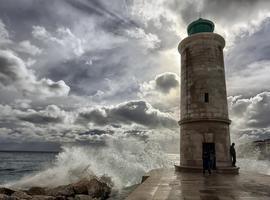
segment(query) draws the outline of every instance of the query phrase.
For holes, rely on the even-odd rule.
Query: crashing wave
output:
[[[123,188],[140,182],[142,176],[148,171],[154,168],[166,167],[170,166],[168,158],[164,152],[160,148],[158,144],[150,141],[146,142],[128,138],[130,139],[113,140],[107,141],[106,145],[101,147],[93,146],[72,146],[74,147],[65,146],[62,151],[56,157],[56,159],[52,166],[38,173],[29,175],[18,181],[6,184],[7,187],[26,188],[34,186],[49,187],[72,183],[86,177],[93,176],[100,177],[105,175],[111,178],[116,188]]]

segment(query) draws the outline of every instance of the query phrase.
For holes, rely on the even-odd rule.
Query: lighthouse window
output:
[[[208,103],[209,101],[209,94],[207,93],[204,94],[204,99],[205,103]]]

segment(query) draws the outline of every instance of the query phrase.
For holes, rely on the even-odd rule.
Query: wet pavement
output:
[[[204,175],[200,173],[185,173],[175,172],[174,169],[155,169],[146,174],[147,179],[131,193],[127,200],[178,200],[250,200],[270,200],[270,176],[266,175],[239,171],[240,175],[218,174]]]

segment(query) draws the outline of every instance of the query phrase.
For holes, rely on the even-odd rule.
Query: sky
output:
[[[200,17],[212,20],[215,24],[215,32],[223,36],[227,42],[224,51],[229,111],[232,122],[231,127],[232,140],[247,141],[270,138],[270,76],[270,2],[266,0],[118,0],[111,1],[101,0],[0,0],[0,150],[58,150],[60,145],[69,144],[105,145],[108,139],[120,140],[124,138],[134,138],[145,141],[156,141],[164,148],[170,151],[176,151],[179,144],[179,129],[177,122],[180,117],[179,99],[180,93],[180,56],[177,50],[178,43],[187,36],[186,29],[187,25]]]

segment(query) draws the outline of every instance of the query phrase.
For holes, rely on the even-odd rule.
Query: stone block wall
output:
[[[226,89],[223,50],[226,41],[220,35],[213,33],[198,33],[185,38],[179,45],[179,51],[181,55],[181,119],[180,121],[181,131],[180,154],[181,160],[180,166],[201,167],[202,165],[202,149],[203,143],[215,143],[216,159],[216,167],[231,167],[231,161],[229,152],[230,144],[230,134],[229,127],[230,121],[228,115],[227,94]]]

